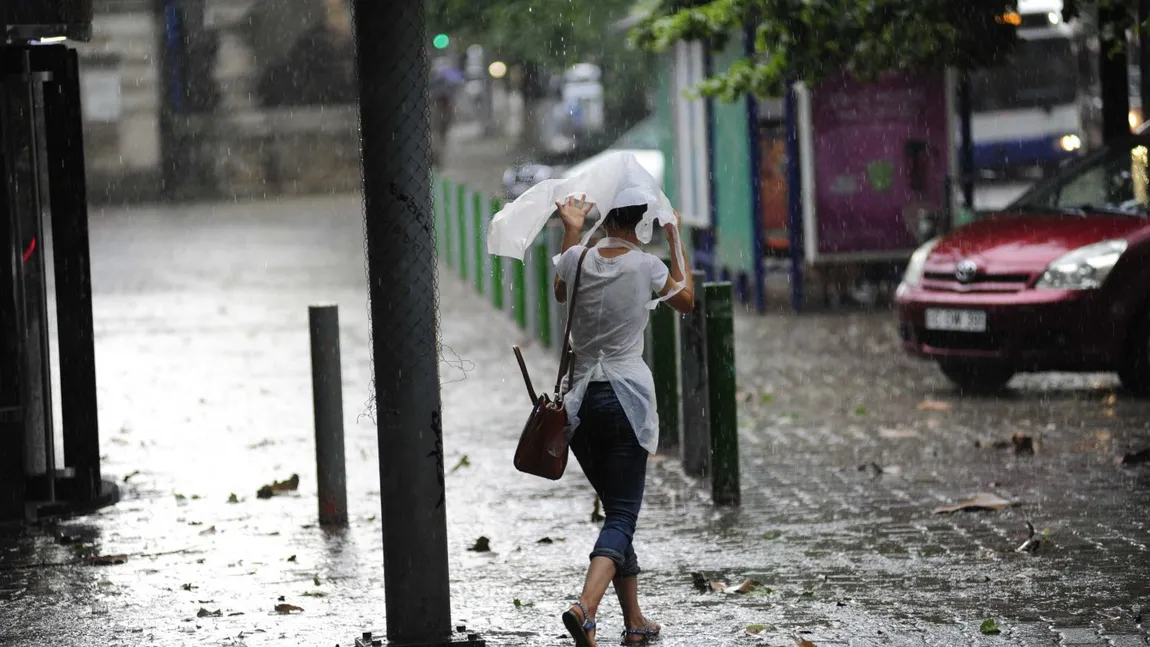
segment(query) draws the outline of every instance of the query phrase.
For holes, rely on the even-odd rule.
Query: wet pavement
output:
[[[1149,468],[1115,465],[1124,452],[1150,446],[1150,403],[1125,396],[1110,375],[1019,377],[1003,399],[959,398],[930,365],[900,355],[890,313],[742,316],[736,322],[744,506],[730,511],[711,507],[704,483],[683,476],[673,456],[653,460],[636,543],[644,573],[640,590],[650,616],[665,624],[665,646],[792,644],[794,635],[825,645],[1147,645]],[[347,645],[364,629],[384,629],[383,581],[375,427],[364,415],[370,391],[367,304],[359,200],[336,197],[168,208],[109,209],[93,212],[92,261],[104,473],[123,482],[124,501],[95,515],[38,528],[0,531],[0,645]],[[558,616],[577,592],[598,526],[590,520],[594,496],[573,462],[565,479],[554,484],[515,473],[510,462],[527,402],[509,345],[521,343],[536,376],[553,371],[554,359],[448,272],[441,272],[444,419],[453,617],[496,645],[567,645]],[[317,527],[306,306],[320,302],[340,305],[350,525],[340,532]],[[1005,510],[938,515],[932,509],[980,492],[994,493],[1018,504]],[[749,578],[763,583],[750,594],[697,591],[693,573],[734,586]],[[602,644],[612,644],[622,627],[616,603],[607,599],[600,615]],[[300,476],[299,490],[262,501],[254,496],[261,484]],[[1015,433],[1034,439],[1033,455],[993,447]],[[1045,540],[1036,554],[1014,552],[1027,537],[1027,520]],[[992,616],[1003,633],[986,637],[978,628]],[[480,535],[490,538],[491,552],[468,551]],[[118,556],[124,563],[101,565],[92,556]],[[279,615],[281,602],[302,609]]]

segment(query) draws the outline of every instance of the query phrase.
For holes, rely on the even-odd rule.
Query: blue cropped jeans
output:
[[[648,453],[640,444],[609,382],[591,382],[588,387],[579,412],[580,423],[571,441],[570,446],[584,473],[597,493],[602,504],[605,521],[590,557],[609,557],[616,565],[616,577],[630,577],[638,574],[640,569],[632,542],[643,497]]]

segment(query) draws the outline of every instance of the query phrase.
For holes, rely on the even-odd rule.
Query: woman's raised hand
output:
[[[568,229],[581,230],[586,217],[594,206],[594,203],[588,202],[585,193],[579,200],[569,196],[564,203],[557,202],[555,203],[561,218]]]

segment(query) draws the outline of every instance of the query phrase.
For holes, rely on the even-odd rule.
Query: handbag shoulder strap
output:
[[[573,353],[570,347],[570,337],[572,329],[574,310],[581,282],[582,269],[585,259],[592,247],[586,247],[580,256],[572,287],[572,292],[568,305],[567,320],[563,338],[561,359],[555,389],[555,395],[558,401],[564,375],[567,374],[571,380],[574,368]]]

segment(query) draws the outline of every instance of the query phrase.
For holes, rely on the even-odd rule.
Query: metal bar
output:
[[[495,255],[491,256],[492,292],[492,297],[493,305],[496,309],[503,310],[505,306],[505,288],[503,278],[503,257]],[[501,210],[501,201],[497,198],[492,197],[490,204],[490,213],[492,217]]]
[[[761,177],[762,160],[759,123],[758,101],[749,97],[744,99],[746,106],[748,135],[750,147],[750,175],[749,180],[752,197],[752,230],[754,237],[754,303],[757,312],[762,313],[766,311],[766,234],[763,216]],[[753,60],[755,56],[756,23],[748,20],[743,35],[745,56]]]
[[[706,329],[708,396],[710,416],[712,497],[716,505],[738,505],[740,501],[740,488],[736,399],[735,360],[732,286],[727,282],[705,284],[706,302],[705,323]]]
[[[443,185],[444,179],[442,175],[437,172],[433,174],[432,186],[434,215],[435,215],[436,245],[437,256],[446,259],[448,252],[447,246],[448,242],[446,231],[446,206],[443,199]]]
[[[526,330],[528,326],[527,307],[526,280],[526,264],[524,261],[512,260],[512,274],[513,284],[514,312],[517,323],[521,329]]]
[[[483,213],[484,205],[483,197],[481,191],[474,191],[473,196],[473,202],[472,206],[474,227],[474,252],[476,261],[475,284],[476,291],[480,294],[484,294],[486,289],[485,282],[486,277],[485,268],[484,223],[487,215]]]
[[[537,321],[537,334],[540,341],[544,346],[548,347],[552,346],[552,338],[550,308],[550,289],[551,282],[550,265],[547,242],[545,239],[535,244],[534,259],[536,298],[535,306]]]
[[[786,92],[785,104],[787,166],[788,231],[789,237],[790,279],[790,297],[792,308],[796,311],[803,310],[803,225],[802,194],[800,168],[800,151],[798,122],[799,116],[795,88],[791,85]]]
[[[1150,0],[1139,0],[1138,7],[1138,21],[1134,30],[1137,36],[1139,46],[1138,51],[1138,56],[1140,75],[1140,83],[1139,92],[1142,122],[1150,118],[1150,35],[1145,31],[1150,20]]]
[[[706,332],[705,327],[706,289],[696,290],[694,310],[683,318],[680,324],[682,416],[682,431],[681,454],[684,471],[691,476],[704,476],[708,470],[710,454],[709,410],[707,376]],[[704,287],[705,273],[695,269],[692,273],[696,287]]]
[[[974,153],[972,127],[972,112],[973,108],[970,75],[969,71],[964,69],[959,71],[958,107],[960,126],[960,152],[959,157],[960,179],[964,204],[968,210],[974,210]]]
[[[678,447],[680,439],[679,392],[679,364],[677,355],[678,343],[678,317],[676,312],[666,304],[662,304],[652,312],[650,321],[651,339],[651,367],[654,380],[656,398],[659,417],[659,442],[660,452]]]
[[[58,317],[59,364],[65,465],[74,469],[74,499],[91,500],[101,492],[97,391],[95,363],[88,221],[77,52],[61,46],[56,53],[59,59],[51,81],[44,84],[46,139],[49,160],[49,182],[57,311],[67,315]]]
[[[363,176],[372,180],[364,185],[365,214],[380,472],[387,637],[393,645],[446,644],[452,632],[446,523],[442,412],[440,392],[436,266],[431,250],[434,237],[428,151],[431,151],[424,4],[421,0],[353,0],[353,8],[360,109]]]
[[[443,255],[449,268],[454,266],[453,230],[454,222],[452,204],[452,185],[451,180],[445,177],[442,181],[442,195],[443,225],[445,241],[443,249]]]
[[[467,241],[466,198],[467,186],[460,184],[456,186],[457,195],[455,197],[458,237],[459,273],[460,278],[467,281],[469,273],[468,262]]]
[[[25,514],[24,423],[21,406],[21,369],[23,361],[20,352],[17,298],[17,261],[21,256],[14,229],[15,219],[10,195],[13,169],[9,168],[10,161],[0,145],[0,223],[0,368],[0,434],[0,504],[0,520],[22,520]],[[6,102],[0,100],[0,143],[9,141],[10,137],[6,130],[13,126]]]
[[[309,306],[309,323],[316,453],[319,520],[320,525],[347,525],[346,477],[338,307],[332,306]]]

